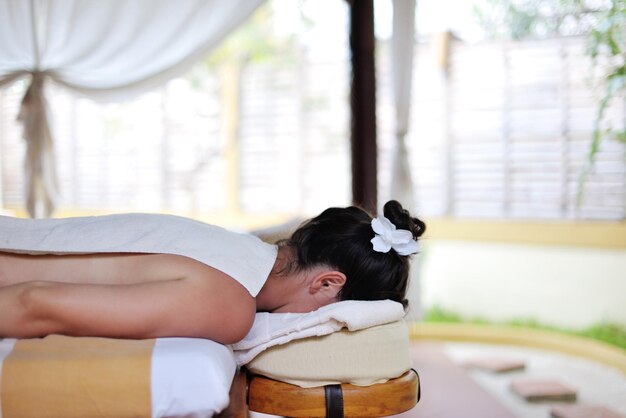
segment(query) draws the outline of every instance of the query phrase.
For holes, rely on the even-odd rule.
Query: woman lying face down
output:
[[[274,268],[257,278],[259,291],[252,291],[243,279],[223,266],[219,251],[213,263],[173,253],[139,253],[133,252],[30,255],[13,252],[0,252],[0,336],[24,338],[56,334],[126,338],[183,337],[205,338],[228,344],[241,340],[250,329],[257,311],[284,312],[309,312],[339,300],[371,300],[390,299],[406,304],[405,296],[407,287],[410,255],[417,252],[417,240],[425,230],[424,222],[412,217],[397,201],[389,201],[384,208],[384,216],[375,219],[358,207],[331,208],[302,224],[289,239],[279,242],[277,249],[260,242],[249,245],[233,246],[239,235],[221,230],[212,245],[219,247],[224,243],[217,238],[222,237],[231,243],[229,251],[235,251],[237,263],[253,266],[265,264]]]

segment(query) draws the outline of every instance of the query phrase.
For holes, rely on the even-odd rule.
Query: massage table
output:
[[[300,338],[283,338],[281,343],[245,351],[239,346],[226,346],[207,340],[188,338],[159,338],[155,340],[123,340],[87,337],[72,337],[53,335],[40,339],[17,340],[9,339],[0,340],[0,418],[147,417],[209,417],[246,417],[250,411],[282,416],[340,417],[345,416],[383,416],[396,414],[412,408],[419,399],[419,380],[416,372],[411,370],[406,323],[401,319],[355,330],[342,327],[332,332],[321,331],[319,322],[313,329],[313,334]],[[271,327],[261,323],[264,332]],[[280,314],[266,314],[270,319]],[[298,320],[298,327],[302,328],[303,321]]]

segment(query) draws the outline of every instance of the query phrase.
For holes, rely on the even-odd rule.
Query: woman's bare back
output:
[[[30,255],[4,252],[0,252],[0,286],[33,281],[43,281],[82,284],[92,284],[119,285],[158,281],[171,280],[184,277],[193,271],[211,267],[204,265],[197,261],[183,256],[167,254],[109,253],[73,255]]]
[[[159,254],[32,255],[0,253],[0,309],[5,319],[0,318],[0,336],[30,337],[55,333],[109,337],[146,338],[163,336],[202,337],[230,344],[244,337],[252,324],[256,307],[255,300],[241,284],[226,274],[209,266],[183,256]]]

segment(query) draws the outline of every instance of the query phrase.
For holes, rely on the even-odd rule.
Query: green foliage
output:
[[[611,126],[607,117],[607,110],[619,100],[626,101],[626,0],[606,0],[601,2],[590,0],[486,0],[486,7],[475,7],[475,16],[489,38],[518,40],[529,38],[541,38],[574,35],[587,35],[589,39],[588,55],[592,58],[597,78],[597,87],[601,92],[594,127],[593,135],[587,158],[587,162],[580,174],[577,201],[580,206],[585,180],[592,170],[602,142],[607,139],[615,140],[626,144],[626,126],[622,120],[621,126]]]
[[[596,14],[597,10],[586,3],[598,4],[598,1],[580,0],[485,0],[482,6],[473,6],[474,16],[485,32],[488,39],[505,39],[518,40],[532,38],[543,38],[587,34],[597,21]]]
[[[274,16],[271,2],[266,2],[257,9],[252,16],[223,40],[204,61],[202,65],[196,66],[188,73],[187,78],[195,90],[203,90],[207,81],[206,73],[215,73],[219,67],[227,68],[231,71],[235,68],[243,68],[247,63],[252,62],[280,61],[283,66],[295,63],[296,39],[292,36],[277,36],[274,29]],[[302,24],[308,24],[304,20]]]
[[[607,323],[592,326],[583,330],[576,332],[579,335],[598,340],[626,349],[626,330],[618,325]]]
[[[551,326],[530,318],[511,320],[503,323],[491,322],[484,319],[477,318],[467,319],[456,313],[442,308],[438,306],[434,306],[427,311],[425,317],[425,322],[444,323],[457,323],[480,324],[505,325],[544,330],[579,336],[601,341],[626,350],[626,329],[618,324],[608,323],[599,323],[583,329],[574,330]]]
[[[426,312],[424,320],[427,322],[450,322],[454,323],[459,322],[463,322],[462,317],[458,314],[444,309],[438,306],[434,306]]]
[[[209,67],[213,67],[225,61],[232,60],[240,60],[258,62],[272,60],[285,55],[280,53],[289,51],[293,49],[295,42],[294,37],[277,37],[274,32],[273,27],[274,22],[272,10],[270,2],[267,2],[258,9],[251,18],[229,36],[209,57],[206,62]]]
[[[491,0],[487,2],[491,7],[487,9],[475,6],[473,11],[476,18],[487,33],[488,38],[498,39],[505,38],[517,40],[527,37],[529,33],[533,32],[532,28],[536,20],[536,16],[526,11],[511,3],[502,4],[495,0]]]
[[[612,0],[610,9],[603,12],[600,24],[591,31],[589,47],[587,52],[593,60],[594,66],[601,74],[600,79],[601,87],[604,91],[601,98],[595,120],[593,137],[589,152],[587,165],[581,174],[581,179],[579,184],[578,200],[580,204],[583,191],[582,187],[586,177],[593,167],[602,141],[606,139],[612,139],[626,144],[626,125],[615,127],[610,125],[607,119],[607,111],[615,101],[626,99],[626,0]]]

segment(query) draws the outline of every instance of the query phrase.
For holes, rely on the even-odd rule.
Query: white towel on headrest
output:
[[[351,331],[359,330],[400,320],[405,314],[402,304],[391,300],[369,301],[351,301],[336,302],[309,313],[257,313],[252,328],[245,338],[232,346],[236,360],[239,365],[246,364],[263,351],[272,346],[284,344],[295,339],[326,335],[346,327]]]

